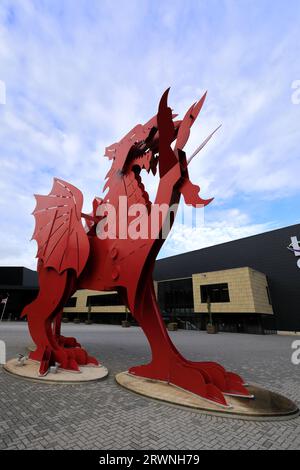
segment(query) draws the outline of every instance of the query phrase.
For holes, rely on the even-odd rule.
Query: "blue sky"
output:
[[[59,0],[0,0],[0,80],[6,84],[6,104],[0,104],[0,156],[1,160],[0,201],[1,230],[0,237],[0,264],[34,267],[35,241],[29,242],[35,224],[31,213],[34,207],[33,193],[48,194],[55,175],[75,184],[85,195],[85,210],[89,210],[94,196],[101,195],[108,162],[103,156],[104,148],[117,140],[138,122],[145,122],[156,112],[159,98],[166,87],[171,86],[170,105],[181,114],[208,89],[207,103],[195,125],[186,151],[190,154],[213,128],[222,123],[222,128],[201,154],[191,164],[192,181],[201,186],[203,197],[215,197],[214,203],[205,208],[205,227],[195,228],[177,222],[161,254],[166,256],[299,222],[300,176],[300,105],[292,102],[292,83],[300,78],[300,2],[296,0],[283,1],[211,0],[149,1]],[[146,177],[146,187],[153,191],[155,185]]]

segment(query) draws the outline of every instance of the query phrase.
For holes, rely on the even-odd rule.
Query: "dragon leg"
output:
[[[175,347],[170,338],[164,324],[156,299],[152,281],[149,281],[146,286],[144,297],[139,308],[133,313],[139,324],[143,330],[150,344],[152,355],[152,359],[149,364],[133,367],[128,370],[132,374],[148,378],[167,382],[201,396],[205,398],[223,405],[227,404],[225,394],[231,394],[250,398],[251,396],[245,387],[241,378],[235,374],[229,373],[221,366],[215,363],[205,363],[189,361],[182,356]]]
[[[59,344],[60,345],[67,348],[74,347],[81,347],[81,345],[77,340],[75,337],[67,337],[62,335],[61,332],[61,325],[62,321],[63,309],[61,309],[61,310],[56,316],[54,319],[53,324],[53,332],[55,336],[56,340]]]
[[[56,315],[53,321],[53,332],[55,336],[56,340],[60,346],[67,348],[81,347],[81,344],[77,341],[75,337],[66,337],[61,334],[61,327],[63,312],[63,307]],[[76,279],[74,276],[70,278],[70,282],[67,283],[66,288],[64,294],[64,303],[73,295],[76,290],[76,286],[75,283]]]
[[[59,319],[57,326],[54,322],[57,315],[60,315],[67,296],[70,289],[70,283],[72,283],[72,279],[67,271],[59,275],[54,269],[42,268],[39,271],[39,280],[40,288],[39,293],[36,299],[23,310],[22,316],[27,315],[30,334],[37,347],[35,351],[30,353],[30,359],[41,362],[40,373],[45,374],[51,364],[52,366],[55,362],[59,363],[61,368],[75,371],[79,371],[79,365],[94,364],[98,364],[97,360],[87,355],[85,350],[79,347],[65,347],[61,345],[55,333],[56,328],[59,328]]]
[[[40,362],[44,373],[49,366],[53,365],[56,359],[54,351],[58,350],[59,346],[53,333],[53,328],[52,323],[55,316],[64,296],[67,280],[67,271],[59,275],[52,269],[44,269],[40,264],[39,275],[39,280],[40,288],[37,298],[31,304],[27,305],[23,311],[21,317],[27,315],[29,331],[33,340],[36,345],[36,350],[30,353],[30,358]],[[65,358],[64,365],[67,363],[67,358]]]

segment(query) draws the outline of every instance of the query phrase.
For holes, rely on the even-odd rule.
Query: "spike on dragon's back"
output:
[[[142,182],[143,171],[159,172],[159,183],[154,203],[161,207],[179,203],[182,194],[186,203],[196,206],[200,204],[207,205],[212,199],[203,199],[198,195],[200,187],[191,183],[188,170],[188,163],[184,149],[192,127],[205,101],[206,94],[190,107],[182,120],[173,120],[177,117],[168,105],[168,89],[160,100],[157,113],[144,125],[139,124],[118,142],[106,148],[105,154],[112,162],[105,187],[110,189],[104,198],[94,198],[92,214],[82,214],[83,198],[81,192],[69,183],[56,178],[49,196],[36,196],[37,204],[34,212],[36,227],[33,236],[38,244],[38,269],[40,290],[36,299],[24,309],[23,315],[27,315],[30,333],[37,349],[30,353],[30,358],[40,362],[40,374],[47,373],[50,366],[57,361],[62,369],[79,372],[82,365],[98,366],[98,361],[87,353],[74,338],[67,338],[61,335],[61,322],[64,305],[77,289],[89,289],[99,291],[117,291],[126,306],[142,328],[150,344],[152,355],[151,363],[129,368],[130,374],[170,383],[226,407],[226,394],[250,397],[249,392],[240,376],[225,370],[220,364],[209,362],[193,362],[182,356],[170,339],[163,322],[155,294],[152,275],[156,257],[165,240],[161,235],[168,213],[162,216],[151,237],[144,239],[133,239],[121,236],[119,225],[115,237],[102,238],[97,230],[104,217],[97,213],[109,202],[114,208],[117,219],[120,211],[119,201],[121,196],[125,196],[129,207],[136,203],[143,204],[147,209],[147,222],[152,223],[151,215],[154,207]],[[201,150],[211,137],[213,133],[199,146],[190,159]],[[86,219],[87,231],[82,226],[82,216]]]

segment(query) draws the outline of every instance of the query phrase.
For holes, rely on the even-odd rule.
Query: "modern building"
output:
[[[300,241],[300,223],[277,230],[206,248],[159,260],[156,263],[154,277],[158,284],[158,300],[164,315],[168,315],[199,324],[202,329],[207,321],[207,301],[210,297],[212,315],[222,331],[228,331],[264,333],[269,331],[290,332],[300,332]]]
[[[0,267],[0,318],[13,320],[15,319],[19,319],[24,306],[31,302],[36,296],[38,292],[38,280],[36,272],[23,267]]]
[[[87,290],[79,290],[69,300],[64,309],[64,317],[65,319],[81,321],[90,321],[109,324],[119,324],[129,316],[129,313],[123,304],[117,292],[102,292]]]
[[[230,242],[158,260],[155,266],[154,277],[157,296],[165,322],[177,322],[179,327],[205,329],[208,318],[208,307],[210,307],[212,318],[221,331],[253,333],[269,333],[278,331],[280,333],[300,332],[300,241],[300,224],[276,230]],[[64,309],[65,319],[80,321],[89,320],[102,323],[118,323],[130,316],[116,292],[99,292],[83,290],[76,292]],[[38,287],[36,273],[25,268],[0,268],[0,295],[6,297],[6,291],[10,294],[5,316],[17,317],[25,304],[37,294]]]
[[[158,285],[158,295],[159,303],[166,318],[173,322],[177,322],[191,328],[205,329],[208,318],[208,303],[211,311],[213,323],[218,324],[219,329],[223,331],[261,333],[267,331],[272,331],[276,329],[273,310],[269,290],[268,281],[266,275],[249,267],[242,267],[208,272],[194,273],[190,277],[167,280],[159,280]]]

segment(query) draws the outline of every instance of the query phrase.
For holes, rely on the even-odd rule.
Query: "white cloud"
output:
[[[198,122],[194,126],[187,149],[189,155],[218,124],[223,124],[220,131],[190,166],[191,181],[200,185],[203,198],[215,196],[214,207],[219,208],[225,203],[235,211],[241,198],[252,197],[262,201],[299,194],[299,128],[300,106],[292,105],[290,84],[298,77],[297,60],[298,17],[280,34],[273,34],[272,28],[263,21],[256,26],[255,34],[243,24],[243,9],[235,3],[219,2],[218,11],[204,3],[163,2],[153,7],[153,2],[139,1],[38,2],[27,0],[3,0],[0,5],[0,79],[6,82],[6,106],[0,106],[0,157],[1,161],[0,196],[1,236],[5,247],[0,254],[0,264],[24,264],[31,267],[35,243],[29,243],[34,224],[31,214],[34,207],[33,193],[48,193],[52,185],[52,177],[57,176],[73,183],[83,191],[85,199],[84,210],[89,212],[94,195],[100,196],[110,162],[102,157],[105,147],[119,139],[138,122],[144,122],[156,112],[159,99],[164,89],[171,85],[170,105],[181,114],[208,89],[207,101]],[[216,213],[216,220],[205,227],[201,234],[188,232],[197,246],[260,231],[268,227],[268,220],[257,221],[254,214],[246,213],[235,213],[235,223],[224,227],[221,216]],[[173,233],[177,251],[184,231],[193,229],[175,226]],[[146,189],[154,195],[157,181],[145,177]],[[275,222],[280,223],[279,215]]]
[[[270,223],[255,224],[250,222],[248,215],[237,209],[226,210],[215,213],[215,220],[209,222],[204,219],[203,225],[194,228],[190,225],[182,224],[176,222],[174,229],[170,234],[167,240],[160,257],[172,256],[178,254],[211,246],[250,236],[270,230],[275,227]]]

